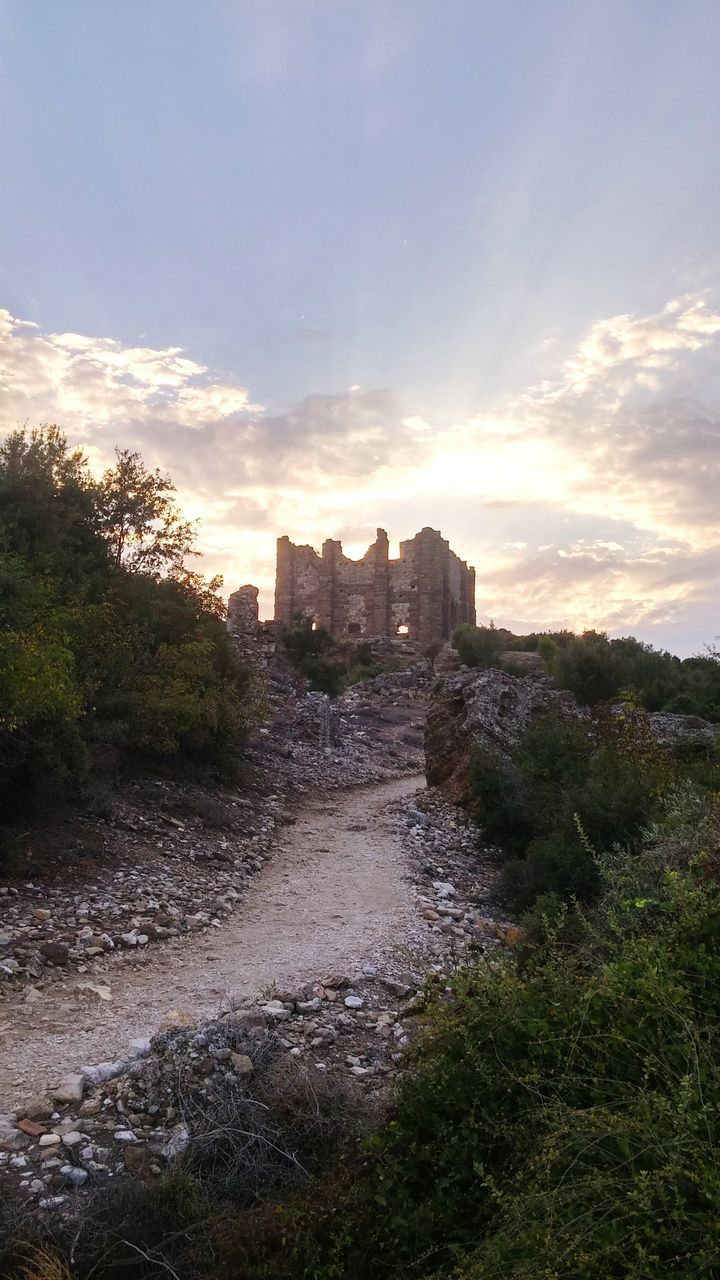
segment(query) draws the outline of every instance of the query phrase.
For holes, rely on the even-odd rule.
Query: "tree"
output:
[[[26,572],[48,574],[57,582],[67,583],[103,569],[107,564],[107,552],[99,533],[96,500],[97,491],[82,451],[70,448],[63,433],[54,425],[43,425],[29,431],[24,428],[11,434],[0,449],[0,554],[7,565],[9,557],[22,557]]]
[[[158,470],[149,471],[136,451],[116,449],[116,466],[105,471],[100,488],[100,526],[116,568],[155,575],[183,571],[185,557],[195,551],[196,524],[183,519],[173,496],[175,487],[169,477]]]

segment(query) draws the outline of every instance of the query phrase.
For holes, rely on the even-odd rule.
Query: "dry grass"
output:
[[[28,1260],[22,1264],[20,1274],[21,1280],[72,1280],[72,1274],[67,1264],[54,1252],[44,1248],[34,1249]]]

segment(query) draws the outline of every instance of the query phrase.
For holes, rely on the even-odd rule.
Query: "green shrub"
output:
[[[517,636],[502,628],[464,624],[453,634],[453,643],[465,664],[472,667],[502,666],[512,673],[524,674],[524,668],[512,665],[512,651],[539,652],[558,687],[569,689],[583,706],[593,706],[629,695],[646,710],[698,715],[713,722],[720,722],[720,651],[709,645],[704,653],[684,660],[632,637],[609,639],[604,632],[588,631],[579,636],[567,631]]]
[[[168,478],[147,472],[138,456],[123,454],[98,486],[79,451],[71,451],[56,427],[13,433],[0,449],[0,813],[4,822],[31,815],[43,804],[74,796],[89,774],[115,773],[124,762],[155,758],[187,760],[217,768],[232,765],[247,730],[257,719],[258,700],[250,673],[237,658],[223,621],[224,607],[218,596],[219,579],[208,583],[183,567],[183,558],[192,548],[192,528],[178,515]]]
[[[453,633],[452,642],[464,664],[471,667],[487,668],[497,666],[502,652],[507,649],[513,638],[512,633],[504,629],[495,628],[494,624],[479,627],[469,624],[461,624]]]
[[[469,772],[470,806],[485,835],[510,857],[503,869],[500,892],[516,910],[526,910],[545,891],[590,902],[600,888],[594,850],[611,848],[616,841],[631,848],[645,826],[661,814],[664,796],[676,777],[676,768],[669,756],[658,747],[643,714],[629,709],[624,715],[611,714],[588,722],[544,716],[533,721],[509,759],[481,749],[472,756]]]

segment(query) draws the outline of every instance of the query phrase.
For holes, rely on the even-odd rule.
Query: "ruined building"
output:
[[[321,557],[309,546],[293,544],[286,535],[278,540],[275,603],[275,622],[289,623],[298,615],[310,617],[337,638],[374,635],[405,636],[421,645],[448,640],[457,624],[475,622],[475,571],[451,551],[448,541],[437,531],[426,527],[413,538],[400,544],[399,559],[390,560],[387,532],[378,528],[376,541],[359,561],[350,560],[343,554],[341,542],[329,538],[323,545]]]

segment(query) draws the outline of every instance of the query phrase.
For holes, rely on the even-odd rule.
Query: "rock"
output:
[[[288,1021],[291,1017],[291,1011],[285,1007],[281,1001],[277,1000],[272,1000],[262,1006],[262,1011],[269,1020],[274,1021]]]
[[[36,908],[31,913],[34,920],[41,922],[47,921],[51,918],[52,914],[51,910],[44,908]]]
[[[451,882],[437,881],[433,881],[433,888],[439,898],[446,899],[456,895],[456,888]]]
[[[364,1002],[360,997],[353,995],[348,995],[344,1000],[344,1004],[346,1008],[351,1009],[358,1010],[363,1008]]]
[[[333,974],[323,979],[321,985],[326,988],[331,989],[341,989],[350,986],[350,979],[345,976],[336,974]]]
[[[89,1175],[86,1169],[70,1165],[62,1165],[59,1170],[59,1174],[63,1176],[65,1180],[75,1187],[79,1187],[83,1185],[88,1181]]]
[[[462,668],[458,673],[439,676],[432,685],[430,706],[425,727],[426,776],[429,786],[443,786],[454,798],[462,798],[466,788],[467,767],[472,750],[484,747],[505,756],[515,748],[532,720],[548,713],[565,720],[587,720],[590,714],[568,691],[555,688],[548,678],[538,678],[532,675],[518,676],[496,669],[483,670]],[[659,744],[673,749],[682,745],[701,749],[713,741],[716,727],[697,717],[652,712],[646,719]],[[625,709],[620,705],[615,712],[622,715]]]
[[[672,750],[680,747],[705,748],[714,742],[717,731],[717,725],[712,724],[696,716],[658,712],[647,715],[650,727],[659,744]]]
[[[67,964],[69,957],[69,947],[66,943],[49,941],[41,944],[39,950],[46,961],[57,966],[63,966]]]
[[[188,1011],[176,1008],[172,1008],[165,1016],[159,1025],[158,1032],[161,1033],[176,1028],[190,1028],[195,1026],[196,1020]]]
[[[126,1146],[123,1152],[123,1159],[126,1168],[136,1175],[141,1176],[147,1173],[153,1159],[153,1155],[144,1144],[138,1143],[134,1145],[130,1144]]]
[[[56,1146],[62,1142],[62,1138],[60,1134],[52,1133],[46,1133],[40,1137],[38,1146],[41,1148],[48,1148]]]
[[[322,1001],[319,995],[308,1001],[296,1001],[295,1006],[297,1012],[301,1014],[306,1014],[318,1011],[322,1006]]]
[[[231,1052],[230,1059],[236,1072],[241,1078],[248,1079],[254,1074],[254,1066],[251,1058],[246,1054]]]
[[[77,1130],[73,1130],[63,1135],[63,1143],[66,1147],[70,1148],[77,1146],[85,1140],[85,1136]]]
[[[92,1117],[98,1115],[103,1107],[99,1098],[92,1098],[83,1101],[79,1109],[79,1115],[83,1117]]]
[[[54,1101],[63,1104],[73,1104],[81,1102],[85,1083],[83,1075],[79,1073],[73,1073],[64,1078],[58,1086],[53,1090],[52,1095]]]
[[[22,1151],[29,1145],[29,1137],[17,1129],[14,1115],[0,1115],[0,1152],[11,1153]]]
[[[117,1060],[113,1062],[104,1062],[91,1066],[84,1066],[80,1068],[81,1075],[91,1084],[95,1085],[109,1081],[119,1076],[122,1072],[125,1066],[124,1060]]]
[[[189,1131],[184,1124],[179,1124],[174,1127],[167,1141],[159,1147],[157,1153],[168,1161],[177,1159],[184,1154],[188,1146],[190,1139]]]
[[[28,1118],[24,1118],[17,1122],[17,1129],[30,1137],[38,1137],[46,1133],[45,1126]]]
[[[115,1140],[124,1143],[133,1143],[137,1141],[136,1136],[132,1130],[122,1128],[115,1131],[114,1136]]]
[[[29,1119],[38,1122],[49,1120],[53,1113],[54,1108],[52,1102],[45,1095],[32,1099],[25,1104],[23,1108],[24,1115]]]
[[[461,669],[458,673],[439,677],[432,686],[431,701],[425,728],[426,777],[429,785],[445,786],[453,795],[463,795],[469,757],[474,748],[480,745],[506,755],[515,747],[533,718],[544,713],[552,713],[564,718],[581,719],[587,715],[568,692],[554,689],[549,681],[516,677],[499,670]]]

